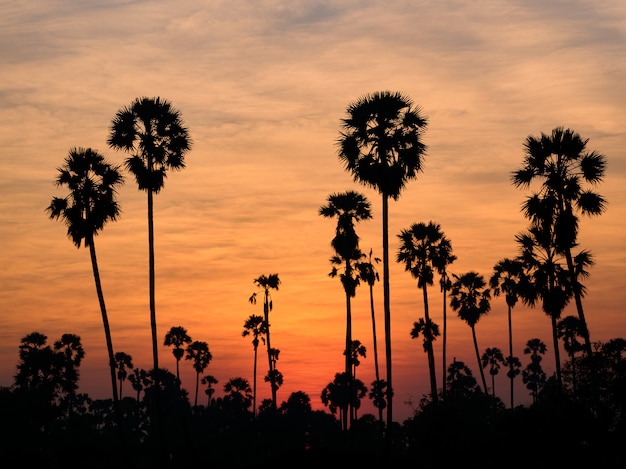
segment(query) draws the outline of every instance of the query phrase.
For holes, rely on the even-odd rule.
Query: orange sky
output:
[[[272,345],[282,350],[278,366],[286,380],[277,397],[284,401],[293,390],[307,391],[315,408],[321,408],[319,393],[343,367],[345,299],[338,279],[327,278],[335,222],[316,215],[330,193],[356,189],[372,201],[374,219],[357,225],[362,249],[381,256],[381,202],[377,192],[354,183],[339,163],[335,144],[346,106],[361,95],[378,90],[400,91],[413,99],[429,120],[424,171],[390,207],[391,249],[397,251],[396,233],[416,222],[434,220],[450,239],[458,259],[450,268],[454,274],[474,270],[488,277],[496,261],[516,255],[515,234],[527,227],[519,209],[528,192],[512,187],[508,176],[522,164],[524,139],[561,126],[572,128],[608,159],[605,181],[596,189],[609,201],[605,215],[581,222],[580,244],[595,256],[584,304],[593,341],[626,336],[625,246],[626,182],[624,115],[626,108],[626,5],[620,1],[513,2],[305,1],[179,1],[174,4],[164,1],[107,1],[95,6],[76,1],[2,2],[0,20],[0,376],[0,386],[11,385],[21,337],[38,330],[54,342],[66,331],[80,335],[87,354],[81,369],[81,390],[95,397],[110,397],[104,336],[88,253],[71,245],[62,223],[48,220],[45,210],[52,197],[66,194],[53,186],[57,170],[71,146],[93,147],[119,165],[125,156],[106,148],[109,125],[117,110],[139,96],[161,96],[180,110],[194,143],[183,171],[169,174],[162,192],[155,199],[157,314],[160,340],[171,326],[183,325],[194,339],[207,341],[214,358],[207,370],[223,384],[232,377],[252,378],[252,344],[240,335],[246,318],[263,310],[248,303],[255,276],[277,272],[282,280],[272,311]],[[115,349],[132,355],[135,366],[151,367],[148,299],[146,198],[129,176],[119,196],[123,216],[97,236],[96,245]],[[403,420],[429,388],[422,342],[409,339],[412,325],[424,312],[415,281],[396,263],[391,269],[391,300],[395,395],[394,418]],[[539,336],[549,347],[544,370],[554,371],[549,320],[541,311],[518,306],[514,312],[516,353],[526,365],[521,349],[528,339]],[[374,376],[368,290],[361,286],[353,303],[354,334],[369,350],[356,375],[368,385]],[[499,298],[477,326],[479,346],[507,348],[506,306]],[[469,327],[450,311],[448,357],[465,361],[478,377]],[[382,285],[375,290],[380,347],[383,343]],[[441,299],[436,288],[430,289],[432,318],[441,324]],[[193,392],[194,375],[189,362],[182,363],[184,387]],[[160,364],[175,371],[171,350],[161,347]],[[506,376],[501,372],[495,388],[508,404]],[[260,379],[259,400],[269,396],[269,388]],[[529,401],[521,379],[517,401]],[[436,346],[436,369],[441,369],[440,342]]]

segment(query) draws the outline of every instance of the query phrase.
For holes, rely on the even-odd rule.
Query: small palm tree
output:
[[[54,350],[61,354],[63,358],[59,364],[60,382],[60,391],[64,393],[68,404],[68,409],[71,410],[73,402],[76,397],[76,391],[78,388],[79,373],[78,369],[85,355],[84,349],[82,345],[80,337],[74,334],[63,334],[60,340],[54,342]]]
[[[414,106],[411,99],[397,92],[383,91],[364,96],[347,106],[347,116],[342,123],[342,129],[339,140],[339,160],[345,164],[345,169],[353,174],[354,180],[377,190],[382,197],[383,290],[385,333],[385,346],[387,377],[387,427],[386,450],[390,449],[393,418],[392,356],[389,265],[388,206],[389,198],[397,200],[408,181],[415,179],[422,169],[423,159],[426,147],[422,141],[422,135],[427,125],[427,119],[421,115],[421,110]]]
[[[440,333],[439,326],[430,319],[419,318],[418,322],[414,322],[413,327],[410,334],[412,339],[416,339],[420,337],[420,334],[423,338],[423,347],[425,352],[432,352],[432,343]],[[431,378],[431,398],[433,402],[438,402],[436,397],[437,393],[436,387],[433,392],[432,386],[433,384]],[[430,355],[428,355],[429,363],[429,370],[434,370],[434,363],[430,362]]]
[[[117,377],[119,381],[119,396],[122,400],[122,384],[126,379],[128,375],[127,369],[133,369],[132,357],[124,352],[116,352],[115,357],[117,372]]]
[[[164,346],[174,346],[172,352],[176,361],[176,377],[180,383],[179,366],[179,361],[183,358],[185,351],[183,347],[187,344],[191,343],[192,341],[185,328],[181,326],[173,326],[166,334],[164,340]]]
[[[89,148],[72,148],[65,160],[64,165],[58,169],[59,174],[56,181],[56,186],[67,186],[71,192],[64,198],[54,197],[47,210],[52,219],[62,219],[67,226],[67,235],[78,249],[83,244],[89,248],[93,272],[103,323],[109,361],[109,366],[114,406],[118,409],[117,381],[115,371],[115,361],[110,328],[98,267],[94,238],[108,222],[117,220],[121,209],[116,200],[117,188],[123,184],[123,179],[118,167],[109,164],[101,154]]]
[[[573,292],[577,310],[582,325],[587,357],[592,357],[592,346],[582,304],[583,291],[578,280],[581,273],[577,267],[572,254],[572,249],[577,245],[578,219],[576,212],[590,216],[598,216],[606,210],[607,201],[591,189],[585,189],[585,183],[594,187],[603,180],[606,164],[604,155],[586,149],[588,141],[572,130],[556,126],[549,135],[542,133],[540,137],[529,136],[524,144],[525,154],[523,166],[512,174],[512,182],[517,187],[527,188],[535,179],[542,180],[539,192],[528,197],[523,206],[523,210],[528,219],[554,233],[553,243],[557,251],[565,255],[570,284],[574,286]]]
[[[574,396],[576,396],[577,381],[576,372],[575,354],[580,351],[584,350],[584,346],[576,339],[579,337],[584,337],[584,333],[581,321],[580,321],[579,317],[569,315],[563,318],[557,324],[557,334],[559,338],[563,340],[564,349],[569,354],[572,371],[572,383]]]
[[[504,357],[500,349],[496,347],[491,348],[487,348],[482,356],[482,368],[486,368],[489,367],[489,372],[491,377],[492,387],[492,395],[495,399],[495,376],[499,373],[500,367],[505,362]]]
[[[527,288],[528,281],[525,275],[523,263],[518,259],[514,259],[504,258],[495,264],[489,283],[495,298],[504,292],[508,313],[509,357],[513,357],[512,316],[512,310],[519,300],[521,290]],[[508,375],[510,379],[510,403],[512,409],[514,406],[514,379],[515,375],[510,367]],[[514,364],[511,360],[508,365],[512,367]]]
[[[207,367],[213,357],[206,342],[198,341],[194,341],[187,346],[185,359],[193,361],[193,367],[196,372],[196,385],[195,392],[194,407],[197,407],[198,392],[200,375]]]
[[[147,371],[141,368],[134,368],[132,372],[128,377],[132,387],[136,392],[136,399],[138,403],[140,399],[140,393],[148,386],[149,386],[151,381]]]
[[[224,386],[224,392],[227,393],[224,398],[225,404],[232,410],[236,412],[244,412],[251,406],[252,400],[251,388],[249,382],[244,378],[238,377],[236,378],[231,378]]]
[[[207,407],[211,406],[211,402],[213,394],[214,394],[215,390],[213,386],[218,383],[218,381],[214,376],[210,375],[205,375],[201,380],[202,384],[207,386],[207,389],[205,390],[205,394],[207,394],[208,399],[207,403]]]
[[[538,338],[533,338],[528,341],[524,350],[524,354],[530,355],[530,362],[522,373],[523,382],[531,392],[534,404],[537,401],[538,393],[544,385],[546,381],[546,376],[541,366],[542,356],[546,353],[547,349],[546,345]]]
[[[486,395],[488,392],[485,377],[481,364],[481,359],[476,337],[475,326],[479,319],[490,310],[490,292],[483,277],[475,272],[469,272],[460,276],[454,275],[455,280],[452,285],[450,307],[457,312],[458,316],[468,324],[471,329],[477,361],[481,376],[483,387]]]
[[[244,329],[242,333],[243,338],[251,334],[253,338],[252,342],[254,351],[253,382],[253,413],[256,418],[256,406],[257,384],[257,353],[259,342],[259,338],[265,343],[264,333],[265,334],[265,324],[262,316],[254,315],[250,315],[244,324]]]
[[[277,374],[273,373],[271,348],[270,341],[270,329],[269,314],[273,307],[273,301],[270,292],[271,289],[278,290],[279,286],[281,282],[277,274],[271,274],[267,276],[262,275],[255,279],[254,282],[256,286],[263,289],[264,301],[263,305],[264,309],[264,325],[268,359],[268,375],[270,378],[270,384],[272,395],[272,403],[274,410],[277,408],[276,397],[276,384],[273,380]],[[251,304],[256,304],[256,294],[258,293],[254,292],[249,299]]]

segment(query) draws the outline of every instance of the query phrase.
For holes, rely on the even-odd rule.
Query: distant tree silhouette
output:
[[[133,369],[132,357],[124,352],[116,352],[115,357],[117,372],[117,377],[119,381],[119,395],[122,400],[122,387],[123,381],[125,381],[128,375],[127,369]]]
[[[264,325],[268,359],[268,375],[270,379],[270,386],[272,394],[272,404],[275,411],[277,407],[276,398],[276,383],[273,381],[276,376],[272,366],[272,358],[270,336],[270,329],[269,314],[273,306],[273,302],[270,293],[270,289],[278,290],[278,288],[281,282],[277,274],[271,274],[269,275],[262,275],[253,280],[255,285],[263,289]],[[256,294],[258,293],[254,292],[249,299],[250,303],[256,304]]]
[[[361,260],[364,256],[359,247],[359,238],[355,230],[354,223],[371,218],[370,203],[365,196],[353,191],[348,191],[344,193],[335,193],[328,196],[328,204],[319,208],[319,214],[327,218],[337,218],[336,236],[332,239],[331,244],[336,253],[330,260],[333,268],[329,276],[334,277],[339,275],[346,296],[346,331],[344,353],[345,357],[345,372],[348,378],[349,387],[352,380],[352,374],[351,353],[346,353],[352,348],[352,329],[351,300],[356,294],[356,289],[360,282],[359,273],[356,263]],[[345,430],[347,430],[353,419],[353,414],[350,409],[345,409],[349,414],[349,419],[344,418]],[[343,272],[339,274],[337,266],[343,266]]]
[[[149,272],[149,287],[150,319],[152,339],[153,369],[159,371],[155,291],[155,263],[154,248],[153,195],[159,193],[163,187],[168,170],[179,170],[185,167],[184,157],[191,146],[191,141],[187,130],[183,124],[180,112],[174,108],[169,102],[158,97],[154,98],[141,97],[134,100],[130,105],[119,110],[112,121],[108,142],[111,148],[124,151],[130,155],[125,162],[126,167],[135,177],[139,190],[147,191],[148,221]],[[157,384],[161,373],[155,373],[154,378],[157,382],[154,388],[156,404],[159,410],[159,394],[161,387]],[[157,411],[157,426],[159,434],[163,435],[163,428]],[[166,458],[164,440],[160,446],[162,458]]]
[[[507,372],[507,376],[512,383],[514,380],[521,372],[521,363],[518,357],[513,356],[509,356],[505,357],[504,364],[508,369]],[[511,404],[511,408],[515,407],[514,406],[514,402],[512,400]]]
[[[132,372],[128,377],[132,387],[136,392],[136,399],[138,403],[140,400],[140,395],[141,391],[143,391],[145,387],[149,385],[150,381],[149,377],[145,369],[138,368],[134,368]]]
[[[253,413],[256,418],[256,406],[257,384],[257,354],[259,342],[259,337],[265,344],[265,337],[264,339],[265,330],[264,321],[262,316],[254,315],[250,315],[244,324],[244,329],[242,333],[243,338],[251,334],[253,338],[252,342],[254,351],[253,382]]]
[[[227,393],[224,397],[224,404],[232,411],[239,413],[246,412],[252,404],[252,390],[250,387],[249,382],[244,378],[238,377],[236,378],[231,378],[224,386],[224,392]]]
[[[569,315],[563,318],[557,324],[557,337],[563,340],[564,349],[569,355],[572,372],[572,384],[574,397],[576,394],[576,387],[577,389],[575,354],[580,351],[584,350],[584,345],[577,341],[577,337],[582,337],[584,340],[584,332],[582,323],[578,317]]]
[[[466,366],[463,361],[457,361],[456,357],[448,368],[447,383],[451,396],[456,400],[464,398],[474,393],[478,387],[476,380],[473,376],[470,368]]]
[[[492,276],[490,277],[489,284],[495,298],[504,292],[507,307],[508,321],[509,357],[514,357],[513,349],[512,324],[512,310],[519,300],[520,294],[520,290],[525,288],[528,281],[525,275],[523,263],[518,259],[503,258],[494,265]],[[514,408],[514,378],[516,374],[513,369],[516,362],[512,359],[507,361],[509,368],[507,375],[510,380],[510,407]]]
[[[181,326],[173,326],[166,334],[164,340],[164,345],[173,347],[172,352],[176,361],[176,377],[180,382],[179,367],[179,361],[183,358],[185,351],[184,346],[191,343],[192,341],[185,328]]]
[[[434,323],[430,319],[427,287],[434,284],[434,273],[440,266],[444,266],[449,258],[449,252],[447,248],[449,244],[442,231],[440,225],[431,221],[427,224],[422,222],[413,224],[410,228],[402,230],[398,237],[400,241],[400,246],[397,256],[397,261],[404,264],[405,268],[417,281],[417,287],[422,290],[424,309],[425,325],[430,326]],[[438,398],[434,352],[432,342],[438,334],[431,334],[425,331],[424,338],[425,353],[427,353],[430,378],[431,394],[432,401],[436,403]]]
[[[531,395],[534,403],[537,402],[538,393],[546,383],[546,376],[541,366],[542,355],[546,353],[547,349],[546,345],[538,338],[533,338],[528,341],[524,350],[524,354],[530,355],[530,362],[522,372],[522,379],[527,388],[531,391]]]
[[[433,347],[432,343],[440,333],[439,326],[430,319],[419,318],[419,320],[413,323],[413,327],[410,333],[412,339],[416,339],[420,337],[420,334],[423,338],[423,348],[425,353],[431,352]],[[433,402],[437,402],[437,398],[433,396],[437,394],[436,387],[433,395],[432,385],[437,385],[431,380],[431,398]],[[434,363],[430,362],[430,356],[429,358],[429,370],[434,371]]]
[[[66,401],[68,401],[68,408],[71,408],[76,398],[76,390],[78,389],[79,371],[79,366],[86,355],[79,336],[74,334],[63,333],[60,340],[55,341],[54,345],[54,349],[60,359],[58,363],[60,383],[59,390]]]
[[[200,374],[202,374],[209,364],[213,357],[206,342],[200,341],[194,341],[187,346],[185,360],[192,360],[193,367],[196,372],[196,383],[195,390],[194,407],[197,407]]]
[[[373,251],[370,249],[368,260],[359,262],[355,265],[359,272],[359,276],[361,280],[367,282],[369,289],[370,305],[372,328],[375,375],[375,380],[376,382],[380,381],[380,376],[378,356],[378,351],[376,325],[376,320],[374,304],[373,288],[376,282],[379,281],[379,276],[373,264],[382,261],[378,258],[373,258],[372,255]],[[383,422],[382,408],[378,408],[379,412],[379,421]]]
[[[490,310],[490,292],[483,277],[475,272],[469,272],[459,276],[453,275],[455,279],[452,285],[451,296],[451,306],[453,310],[457,312],[458,316],[468,324],[471,329],[477,361],[485,394],[488,394],[486,382],[483,370],[481,366],[481,359],[476,337],[475,326],[479,319]]]
[[[385,331],[385,345],[387,376],[387,427],[386,450],[390,450],[392,436],[393,416],[392,398],[393,394],[392,365],[389,260],[388,224],[388,198],[398,199],[407,182],[415,178],[422,169],[423,156],[427,146],[420,140],[428,122],[418,107],[414,107],[411,99],[397,92],[382,91],[361,97],[347,107],[347,117],[342,120],[342,128],[339,140],[339,160],[345,164],[345,169],[353,174],[354,180],[377,190],[382,197],[383,284]]]
[[[500,366],[505,363],[504,357],[500,349],[496,347],[491,348],[487,348],[483,354],[481,358],[482,362],[482,368],[486,368],[489,367],[489,372],[491,377],[492,389],[492,395],[495,399],[495,377],[499,372]]]
[[[89,248],[93,272],[103,323],[107,348],[113,400],[117,408],[119,401],[115,371],[115,362],[111,334],[97,260],[94,238],[108,222],[117,220],[120,212],[120,207],[116,200],[117,188],[123,184],[123,179],[118,166],[114,166],[107,162],[101,154],[90,148],[72,148],[65,159],[63,166],[58,168],[57,186],[67,186],[70,192],[65,198],[54,197],[47,210],[51,219],[62,219],[67,226],[67,235],[78,249],[83,244]]]
[[[522,168],[512,173],[512,182],[517,187],[527,188],[535,180],[541,180],[540,191],[527,198],[523,206],[525,216],[541,227],[543,231],[550,231],[553,235],[552,242],[556,252],[564,254],[578,314],[581,322],[587,355],[592,356],[591,340],[582,304],[584,289],[578,279],[587,275],[579,267],[581,263],[576,261],[572,254],[572,249],[577,245],[578,225],[577,211],[583,215],[595,216],[603,213],[606,209],[606,200],[591,189],[585,189],[584,184],[595,186],[603,180],[606,164],[605,156],[594,151],[587,151],[588,139],[582,139],[580,135],[572,130],[556,126],[549,135],[542,133],[540,137],[529,136],[524,144],[525,154]],[[584,251],[578,255],[590,258],[588,252]]]
[[[214,376],[210,375],[206,375],[201,379],[201,383],[207,386],[207,389],[205,390],[205,394],[207,394],[207,407],[211,406],[212,397],[215,391],[214,387],[212,386],[218,383],[218,381]]]
[[[382,421],[382,414],[387,404],[386,401],[387,392],[386,387],[386,380],[375,380],[371,383],[371,387],[368,396],[371,399],[374,406],[378,410],[379,416],[379,421],[383,422]]]

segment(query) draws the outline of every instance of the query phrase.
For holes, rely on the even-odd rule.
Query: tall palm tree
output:
[[[500,366],[505,363],[504,357],[500,349],[496,347],[491,348],[487,348],[482,356],[482,368],[486,368],[489,367],[489,372],[491,377],[492,389],[492,395],[495,399],[495,377],[499,372]]]
[[[187,346],[185,359],[193,361],[193,367],[196,372],[196,385],[195,392],[194,407],[197,407],[198,394],[200,374],[206,369],[213,357],[206,342],[200,341],[194,341]]]
[[[542,181],[539,192],[528,197],[522,208],[526,216],[535,222],[550,226],[555,233],[555,248],[565,256],[577,310],[582,326],[587,356],[592,358],[592,346],[582,304],[583,290],[578,280],[580,275],[572,255],[572,249],[577,245],[578,225],[578,214],[593,216],[601,215],[606,209],[607,202],[603,197],[584,185],[595,186],[603,180],[607,159],[601,154],[586,149],[589,139],[582,139],[580,135],[572,130],[556,126],[549,135],[542,133],[540,137],[529,136],[524,144],[525,154],[522,168],[512,173],[512,182],[517,187],[528,188],[535,179]]]
[[[54,197],[47,210],[51,219],[62,219],[67,226],[67,235],[78,249],[82,244],[89,249],[96,288],[104,328],[108,357],[114,407],[119,410],[119,399],[117,389],[114,352],[106,307],[99,273],[94,238],[104,227],[107,222],[117,220],[120,213],[120,207],[116,200],[117,188],[124,183],[119,168],[108,163],[100,153],[89,148],[72,148],[65,159],[64,165],[58,169],[59,174],[56,181],[56,186],[67,186],[70,192],[65,198]]]
[[[153,196],[163,188],[168,170],[179,170],[185,167],[184,158],[192,143],[187,130],[183,125],[180,113],[169,102],[158,97],[154,98],[141,97],[134,100],[130,105],[119,110],[112,121],[108,143],[111,148],[124,151],[130,155],[125,162],[126,167],[135,177],[139,190],[147,191],[148,217],[150,321],[152,337],[153,369],[159,371],[158,354],[158,340],[156,316],[155,289],[154,227],[153,218]],[[155,373],[155,398],[159,409],[159,373]]]
[[[254,315],[250,315],[244,324],[244,329],[242,333],[243,338],[251,334],[253,338],[252,342],[254,351],[253,382],[253,414],[256,418],[256,406],[257,384],[257,354],[260,337],[263,342],[266,342],[264,337],[265,331],[264,320],[262,316]]]
[[[424,306],[425,324],[431,324],[429,309],[427,286],[434,284],[434,273],[444,261],[438,261],[442,252],[440,245],[445,238],[439,224],[430,221],[427,225],[422,222],[413,224],[409,229],[402,230],[398,237],[400,241],[400,245],[397,256],[397,261],[405,264],[405,270],[418,280],[417,285],[422,291]],[[426,341],[424,345],[428,356],[431,391],[431,398],[435,404],[437,401],[437,391],[435,361],[432,341]]]
[[[185,328],[181,326],[173,326],[166,334],[164,340],[164,346],[174,346],[172,352],[176,361],[176,377],[180,384],[179,365],[179,361],[183,358],[185,351],[183,347],[187,344],[191,343],[192,341]]]
[[[356,266],[359,272],[359,278],[367,283],[369,287],[370,306],[372,327],[373,344],[375,375],[375,382],[379,382],[380,378],[377,341],[376,322],[374,303],[373,288],[376,281],[379,281],[379,275],[375,268],[374,263],[380,262],[380,258],[372,258],[373,250],[370,249],[368,261],[362,261],[357,263]],[[379,408],[379,419],[382,423],[382,408]]]
[[[422,168],[426,147],[422,141],[422,136],[427,124],[427,119],[421,115],[421,110],[413,105],[412,100],[398,92],[382,91],[361,97],[347,107],[348,118],[343,119],[339,142],[339,158],[344,164],[347,171],[351,172],[355,180],[378,191],[382,198],[383,289],[386,367],[387,371],[387,428],[386,449],[390,450],[393,416],[393,405],[390,294],[389,263],[388,216],[388,198],[397,200],[408,181],[415,179]]]
[[[442,388],[442,396],[445,400],[447,388],[445,384],[446,380],[447,366],[447,305],[447,294],[450,290],[452,284],[447,271],[448,266],[454,262],[457,258],[452,252],[452,247],[451,242],[445,235],[440,241],[438,247],[438,254],[434,260],[433,264],[440,276],[439,284],[443,299],[442,309],[443,313],[442,350],[442,362],[443,366],[442,375],[442,381],[444,384]]]
[[[508,323],[509,357],[514,357],[513,349],[512,326],[512,310],[519,300],[520,290],[524,288],[527,281],[524,272],[523,263],[518,259],[514,259],[504,258],[496,263],[489,281],[494,297],[504,293],[508,311]],[[510,403],[512,409],[514,406],[514,378],[516,375],[513,370],[515,363],[512,359],[506,362],[509,366],[509,372],[507,376],[510,378]]]
[[[281,282],[277,274],[271,274],[267,276],[262,275],[255,279],[254,282],[256,286],[263,289],[264,324],[268,361],[268,373],[272,395],[272,404],[274,411],[277,407],[276,398],[276,385],[275,381],[276,375],[274,372],[273,365],[272,350],[270,342],[270,332],[269,313],[273,307],[273,301],[270,293],[270,289],[278,290],[279,286]],[[256,304],[256,294],[258,293],[254,292],[249,299],[252,304]]]
[[[346,297],[346,306],[345,371],[350,386],[352,369],[351,360],[351,354],[346,352],[351,349],[352,339],[351,298],[356,296],[356,289],[360,282],[356,262],[365,257],[359,248],[359,238],[354,228],[354,223],[371,218],[371,205],[365,196],[353,191],[348,191],[344,193],[336,193],[328,196],[328,204],[319,208],[319,214],[327,218],[337,218],[336,235],[330,243],[337,254],[331,258],[332,270],[329,275],[333,277],[338,275],[337,266],[343,266],[343,273],[339,274]],[[346,418],[343,423],[348,423]]]
[[[481,359],[478,346],[475,329],[475,325],[483,315],[488,313],[490,309],[490,292],[482,275],[475,272],[469,272],[459,276],[453,275],[455,279],[452,285],[450,307],[457,312],[458,316],[468,324],[471,329],[478,366],[481,376],[483,387],[486,395],[488,392],[485,377],[481,363]]]
[[[436,337],[440,335],[439,326],[429,318],[427,319],[421,318],[416,322],[414,322],[411,332],[411,338],[416,339],[421,335],[423,336],[423,347],[428,356],[428,363],[431,374],[431,398],[433,403],[437,403],[437,394],[436,383],[433,383],[434,362],[431,361],[433,345],[432,344]]]
[[[117,370],[117,375],[119,382],[119,394],[121,400],[122,398],[122,384],[126,379],[128,375],[127,369],[133,369],[132,357],[124,352],[116,352],[115,357]]]

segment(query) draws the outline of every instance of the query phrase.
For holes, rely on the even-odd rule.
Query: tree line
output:
[[[415,280],[424,300],[424,316],[415,322],[410,337],[422,339],[429,370],[430,393],[425,396],[413,420],[418,421],[431,411],[477,398],[493,413],[502,404],[495,396],[495,376],[503,365],[510,380],[510,409],[514,410],[513,381],[520,373],[536,404],[543,392],[564,401],[572,401],[594,415],[603,405],[599,392],[623,382],[624,339],[614,339],[605,344],[591,341],[582,301],[586,290],[582,282],[594,260],[589,250],[577,250],[579,216],[598,216],[606,210],[607,201],[593,190],[604,177],[606,157],[586,148],[588,141],[570,129],[558,127],[550,133],[526,138],[523,165],[510,176],[515,187],[528,188],[536,180],[541,188],[526,198],[522,210],[530,225],[515,237],[519,253],[498,261],[487,278],[475,271],[456,274],[449,271],[455,259],[451,242],[435,221],[415,223],[397,234],[400,245],[395,258]],[[361,252],[355,223],[372,218],[370,201],[356,190],[330,194],[318,215],[337,219],[330,276],[339,277],[346,299],[345,367],[319,395],[333,415],[337,414],[342,436],[355,434],[365,418],[375,429],[382,456],[391,459],[406,436],[393,419],[392,351],[389,265],[390,260],[388,219],[389,199],[398,200],[407,184],[421,172],[427,148],[422,139],[429,121],[408,97],[395,92],[377,92],[360,98],[348,106],[337,143],[339,160],[355,181],[376,190],[382,198],[382,272],[384,319],[385,376],[379,370],[373,288],[380,277],[375,266],[381,260]],[[164,464],[171,459],[166,425],[172,392],[186,406],[187,393],[180,385],[178,365],[183,356],[192,361],[196,372],[195,395],[191,415],[213,407],[214,376],[201,376],[212,358],[207,342],[192,341],[182,326],[175,326],[166,334],[164,344],[172,347],[176,363],[176,377],[159,366],[154,276],[154,197],[163,187],[168,170],[181,170],[192,143],[179,111],[163,99],[142,97],[118,111],[111,123],[108,146],[127,153],[124,168],[134,175],[139,189],[147,193],[150,315],[152,338],[153,370],[127,375],[137,393],[135,404],[143,387],[149,425],[144,437],[150,436],[158,462]],[[50,218],[63,220],[74,246],[89,248],[108,351],[112,400],[108,415],[119,434],[121,448],[127,448],[128,411],[123,408],[122,385],[131,366],[131,357],[114,349],[98,269],[94,238],[108,222],[118,220],[120,209],[115,195],[123,180],[122,167],[111,164],[95,149],[73,147],[58,170],[57,185],[69,188],[67,197],[54,197],[47,210]],[[285,403],[278,405],[276,393],[284,379],[276,367],[280,350],[270,345],[271,290],[279,287],[278,273],[256,277],[257,291],[249,299],[256,304],[258,292],[263,296],[263,316],[251,315],[244,323],[243,337],[252,335],[254,354],[253,388],[245,378],[228,384],[221,406],[238,405],[256,421],[263,415],[286,414]],[[365,347],[352,337],[351,301],[361,283],[369,285],[376,380],[370,385],[369,396],[378,411],[378,419],[357,415],[361,400],[369,390],[356,376],[360,356],[365,358]],[[519,301],[530,307],[540,306],[551,322],[556,374],[548,380],[541,368],[541,357],[548,349],[539,338],[530,339],[524,352],[531,359],[524,371],[512,345],[512,310]],[[509,348],[507,357],[498,348],[487,348],[481,356],[475,326],[490,309],[492,296],[504,295],[508,306]],[[447,360],[447,306],[470,326],[482,389],[465,363]],[[67,396],[78,396],[68,380],[69,369],[76,373],[80,361],[75,339],[65,346],[66,362],[55,372],[53,389],[46,391],[56,409]],[[18,381],[28,350],[48,350],[43,334],[35,333],[23,338],[14,390],[34,390],[42,380]],[[273,398],[256,406],[258,341],[267,346],[267,381]],[[442,328],[432,320],[427,287],[434,286],[436,273],[443,298]],[[438,383],[433,341],[442,334],[442,377]],[[611,391],[611,410],[620,421],[622,401]],[[198,404],[199,383],[207,385],[207,407]],[[560,317],[569,302],[575,302],[577,316]],[[564,369],[559,354],[559,338],[570,357]],[[307,409],[308,396],[296,393],[291,397]],[[492,378],[491,394],[483,371],[487,368]],[[611,368],[609,384],[604,373]]]

